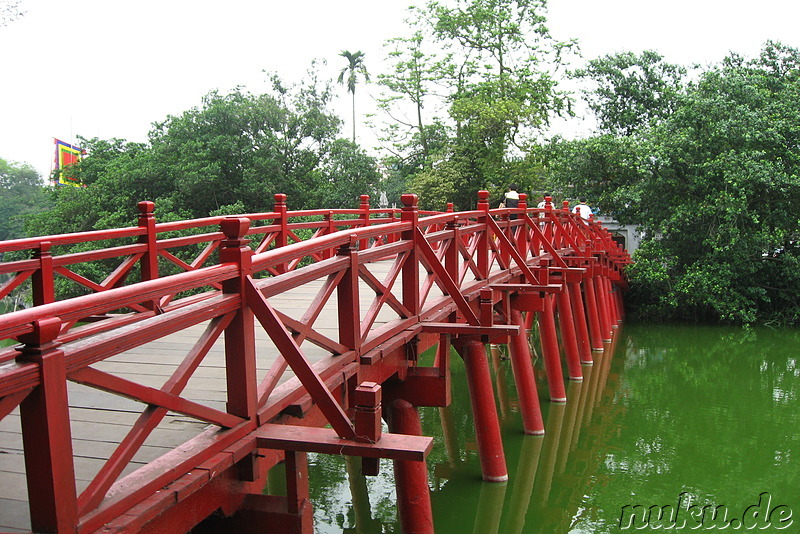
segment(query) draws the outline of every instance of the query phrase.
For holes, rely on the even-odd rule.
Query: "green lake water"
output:
[[[595,365],[584,367],[585,380],[568,384],[566,405],[547,402],[547,382],[539,360],[535,364],[547,435],[542,437],[524,436],[510,364],[501,351],[493,351],[492,366],[509,476],[507,484],[482,483],[465,377],[459,358],[453,358],[453,404],[445,409],[421,408],[423,432],[436,440],[428,463],[435,528],[438,533],[605,533],[641,530],[744,530],[800,532],[800,329],[787,329],[662,326],[628,326],[619,331],[611,348],[596,356]],[[379,477],[359,477],[357,462],[337,457],[311,455],[311,491],[317,532],[399,533],[391,462],[383,462]]]

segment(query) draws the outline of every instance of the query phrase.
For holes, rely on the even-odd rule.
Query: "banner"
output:
[[[80,187],[81,185],[78,179],[70,169],[70,166],[75,165],[80,162],[81,158],[84,153],[82,149],[54,138],[56,148],[54,169],[56,173],[58,185],[68,185]]]

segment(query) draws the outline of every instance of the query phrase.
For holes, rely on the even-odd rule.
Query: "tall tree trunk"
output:
[[[355,101],[355,91],[353,91],[352,94],[352,110],[353,132],[353,142],[355,145],[356,139],[356,128]]]

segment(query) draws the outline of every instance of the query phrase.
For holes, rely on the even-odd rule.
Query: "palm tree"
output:
[[[355,92],[357,81],[357,77],[360,72],[365,81],[369,81],[369,76],[364,63],[364,53],[360,51],[353,53],[345,50],[338,54],[348,60],[348,66],[342,69],[337,80],[339,84],[344,84],[347,79],[347,91],[353,94],[352,95],[353,140],[354,144],[356,139],[355,128],[356,123],[355,118]]]

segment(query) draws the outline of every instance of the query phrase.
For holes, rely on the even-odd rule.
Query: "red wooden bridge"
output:
[[[275,195],[274,212],[156,224],[152,202],[141,202],[137,227],[0,242],[1,298],[29,286],[35,306],[0,316],[0,338],[10,342],[0,353],[0,530],[45,532],[188,532],[212,514],[243,532],[313,532],[306,454],[311,452],[361,457],[363,472],[376,474],[380,457],[394,460],[399,516],[405,532],[433,532],[426,463],[433,439],[421,435],[416,407],[449,405],[451,345],[465,361],[483,479],[504,482],[507,474],[485,343],[508,343],[525,433],[544,434],[527,333],[537,327],[552,402],[567,402],[564,379],[581,380],[583,368],[611,337],[622,316],[623,268],[631,260],[601,224],[572,215],[568,209],[530,209],[523,194],[518,209],[489,209],[488,192],[480,191],[476,211],[420,213],[414,195],[402,195],[402,210],[371,210],[367,196],[357,210],[287,211],[285,195]],[[287,496],[263,495],[267,471],[285,461]],[[419,355],[435,346],[434,365],[421,366]]]

